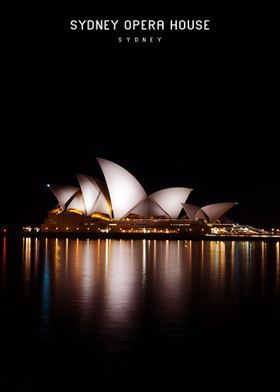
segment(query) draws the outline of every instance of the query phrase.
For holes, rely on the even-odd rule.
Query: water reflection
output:
[[[39,239],[23,238],[22,243],[22,278],[25,302],[39,293],[35,290],[39,287],[41,334],[48,334],[50,327],[57,326],[71,328],[82,333],[94,333],[112,343],[112,339],[125,339],[139,333],[139,326],[148,323],[150,327],[167,334],[179,336],[185,332],[188,325],[194,322],[200,323],[202,319],[206,326],[212,325],[219,317],[225,319],[234,317],[242,301],[263,300],[269,296],[279,295],[280,263],[279,243],[250,242],[196,241],[113,240]],[[8,265],[6,237],[2,241],[2,254],[1,283],[4,288]]]
[[[31,238],[24,238],[23,241],[23,269],[24,283],[28,286],[30,281],[31,275],[30,277],[31,271]]]
[[[279,293],[279,272],[280,254],[280,242],[278,242],[275,244],[276,252],[275,256],[276,262],[276,273],[275,275],[276,279],[276,283],[277,293]]]
[[[42,270],[41,295],[41,330],[43,335],[46,335],[48,332],[49,321],[50,311],[50,305],[51,285],[51,281],[50,260],[49,243],[48,239],[45,239],[44,254]],[[57,261],[54,259],[54,263]]]
[[[6,268],[7,250],[7,241],[6,236],[4,236],[3,241],[2,261],[2,282],[3,286],[5,286],[6,274]]]
[[[133,387],[131,380],[143,381],[143,387],[163,385],[174,386],[174,381],[182,374],[179,385],[191,385],[202,377],[208,381],[213,375],[226,374],[231,381],[233,372],[248,371],[248,364],[253,364],[249,374],[250,380],[256,369],[258,374],[270,358],[274,362],[280,349],[280,243],[221,241],[94,240],[21,238],[10,238],[0,238],[0,278],[1,352],[3,359],[0,377],[10,368],[11,379],[17,376],[22,384],[24,375],[31,379],[25,390],[45,390],[46,382],[52,391],[55,384],[62,390],[107,390],[105,382],[114,380],[114,385],[123,387],[125,380]],[[96,387],[96,380],[100,380],[100,386]],[[37,376],[38,386],[33,384]],[[168,376],[171,383],[165,383]]]

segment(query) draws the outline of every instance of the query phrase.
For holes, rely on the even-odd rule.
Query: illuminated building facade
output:
[[[123,233],[173,233],[192,232],[201,233],[210,232],[209,224],[217,221],[230,209],[237,203],[221,203],[200,208],[186,203],[192,189],[183,187],[173,187],[160,190],[149,195],[136,178],[128,171],[114,162],[101,158],[97,159],[104,175],[105,182],[86,175],[78,174],[77,176],[79,187],[54,185],[48,185],[57,199],[58,203],[55,209],[50,211],[46,220],[41,226],[41,230],[51,232],[79,231]],[[184,218],[180,218],[182,207],[187,214]]]

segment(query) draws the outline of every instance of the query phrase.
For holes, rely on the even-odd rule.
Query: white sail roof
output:
[[[212,223],[216,221],[221,217],[230,209],[236,204],[238,204],[235,202],[226,202],[222,203],[217,203],[205,206],[200,209],[206,214],[208,218],[210,223]]]
[[[195,219],[202,219],[207,220],[207,216],[200,207],[199,209],[195,215]]]
[[[171,188],[168,188],[157,191],[150,195],[149,198],[154,201],[172,218],[177,218],[179,215],[182,208],[181,204],[185,202],[189,195],[192,190],[193,189],[181,187],[175,187]]]
[[[136,214],[147,217],[156,216],[164,216],[168,217],[168,214],[156,203],[148,197],[135,206],[131,211],[128,212],[135,214]]]
[[[83,197],[85,205],[86,214],[91,215],[92,213],[97,200],[101,192],[101,191],[98,185],[92,177],[80,174],[76,174],[79,182]]]
[[[72,209],[77,210],[83,212],[83,214],[86,214],[86,209],[83,196],[80,190],[73,198],[67,206],[67,210]]]
[[[69,209],[79,210],[84,214],[91,216],[93,212],[98,212],[108,214],[111,218],[120,219],[131,213],[137,214],[148,217],[155,216],[165,216],[176,219],[179,215],[182,208],[183,207],[189,219],[206,219],[211,223],[215,222],[237,203],[233,202],[217,203],[201,207],[185,203],[192,189],[181,187],[175,187],[163,189],[153,193],[148,196],[142,186],[134,176],[118,164],[102,158],[97,158],[105,177],[106,183],[85,175],[77,175],[80,187],[60,185],[48,185],[56,197],[62,210]]]
[[[63,185],[52,185],[48,184],[48,186],[52,191],[57,199],[61,208],[64,210],[68,201],[74,196],[74,194],[78,192],[79,190],[79,188],[73,186]]]
[[[110,196],[113,214],[114,218],[119,219],[123,217],[135,206],[142,200],[144,200],[147,196],[146,192],[142,186],[133,175],[129,173],[126,169],[108,160],[101,158],[97,158],[102,170],[106,181]]]
[[[188,218],[191,219],[195,219],[197,213],[200,209],[200,207],[192,204],[186,203],[182,203],[182,206],[187,215]]]
[[[110,200],[107,200],[102,192],[100,192],[93,209],[93,212],[97,212],[107,214],[110,216],[111,216],[111,211]]]
[[[216,221],[221,217],[230,209],[237,203],[233,202],[225,202],[223,203],[217,203],[205,206],[200,208],[200,207],[190,204],[186,204],[188,203],[182,204],[182,205],[189,219],[207,219],[209,223],[212,223]]]

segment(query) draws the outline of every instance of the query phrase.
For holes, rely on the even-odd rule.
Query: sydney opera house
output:
[[[41,226],[41,232],[74,232],[111,233],[192,233],[209,234],[213,225],[224,221],[225,214],[237,203],[231,202],[213,204],[201,207],[186,203],[192,189],[184,187],[173,187],[159,190],[153,193],[148,194],[138,180],[128,171],[114,162],[101,158],[96,158],[104,175],[104,181],[85,175],[77,174],[78,186],[60,185],[48,185],[57,200],[57,206],[48,213],[48,217]]]

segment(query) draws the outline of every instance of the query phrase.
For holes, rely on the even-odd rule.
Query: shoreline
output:
[[[241,241],[262,242],[260,241],[269,242],[276,242],[280,241],[280,235],[266,235],[268,234],[260,235],[223,235],[207,234],[203,235],[186,233],[136,233],[108,233],[68,232],[69,233],[61,232],[29,232],[31,233],[23,232],[17,233],[0,233],[4,237],[34,238],[62,238],[85,239],[109,239],[140,240],[146,239],[147,240],[192,240],[199,241],[203,240],[208,241]]]

